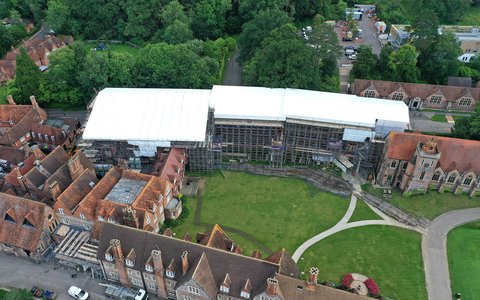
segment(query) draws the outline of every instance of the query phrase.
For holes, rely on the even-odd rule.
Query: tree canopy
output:
[[[15,81],[14,81],[12,93],[15,99],[18,99],[19,103],[30,103],[29,97],[33,95],[37,97],[41,97],[40,92],[41,72],[38,67],[33,61],[28,54],[24,48],[20,48],[20,52],[16,60],[16,64],[17,64]]]
[[[475,110],[475,114],[469,117],[459,117],[455,118],[455,124],[452,130],[452,135],[459,138],[468,139],[480,140],[480,106],[478,102]]]
[[[365,46],[363,45],[358,48],[357,60],[355,62],[351,71],[351,75],[353,78],[364,79],[378,79],[377,66],[377,58],[375,54],[373,54],[371,47]]]
[[[417,66],[417,58],[418,54],[414,46],[408,44],[403,46],[396,52],[392,52],[389,56],[389,61],[388,66],[391,71],[392,78],[394,81],[407,82],[416,82],[419,78],[420,72]]]

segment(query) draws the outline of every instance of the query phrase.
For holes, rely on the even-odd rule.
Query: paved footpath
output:
[[[71,274],[76,273],[73,269],[66,270],[65,268],[56,266],[53,262],[38,264],[27,260],[4,254],[0,254],[0,286],[5,287],[24,288],[29,290],[34,285],[54,291],[58,294],[57,300],[71,300],[72,298],[68,296],[67,291],[71,285],[75,285],[86,290],[91,295],[90,299],[99,300],[107,299],[104,295],[105,288],[98,285],[99,281],[94,281],[88,273],[79,273],[76,278],[71,278]]]
[[[447,212],[434,219],[427,230],[427,234],[422,237],[422,252],[429,300],[451,300],[453,296],[450,283],[448,261],[446,245],[448,233],[456,227],[473,221],[480,220],[480,208],[474,208],[470,209],[464,209]]]

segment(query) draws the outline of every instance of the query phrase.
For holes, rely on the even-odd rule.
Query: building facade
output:
[[[418,109],[426,108],[443,110],[474,111],[477,103],[480,99],[480,88],[424,84],[395,82],[375,80],[370,80],[356,79],[352,89],[352,93],[358,96],[402,101],[411,108]]]
[[[480,142],[476,141],[434,136],[435,137],[413,133],[393,133],[388,136],[377,174],[377,183],[386,186],[398,187],[405,192],[425,192],[429,190],[437,190],[441,192],[452,192],[456,194],[466,194],[472,197],[480,194],[480,164],[478,158],[480,151]]]

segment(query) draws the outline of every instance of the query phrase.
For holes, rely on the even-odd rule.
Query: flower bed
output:
[[[345,275],[342,280],[342,285],[348,288],[350,288],[351,285],[354,280],[353,275],[350,273],[349,273]]]
[[[379,288],[375,281],[371,278],[368,278],[368,279],[364,281],[364,283],[367,287],[368,290],[371,295],[376,296],[379,294]]]

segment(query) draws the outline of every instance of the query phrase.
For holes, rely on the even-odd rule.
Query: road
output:
[[[425,272],[428,295],[430,300],[452,300],[453,293],[451,289],[446,245],[448,233],[454,228],[463,224],[478,220],[480,220],[480,208],[474,208],[470,209],[464,209],[452,211],[445,213],[433,220],[428,229],[427,234],[422,237],[422,252],[424,263]]]
[[[238,48],[231,59],[230,57],[228,64],[223,85],[238,86],[242,86],[242,69],[240,65],[236,61],[239,55],[239,51]]]
[[[410,110],[410,122],[412,129],[417,130],[424,132],[448,133],[450,133],[453,126],[454,125],[446,122],[439,122],[431,121],[424,113],[414,110]]]
[[[0,254],[0,286],[5,287],[24,288],[29,290],[33,285],[49,289],[58,293],[57,300],[71,300],[67,293],[68,288],[73,284],[85,290],[91,295],[91,299],[99,300],[108,299],[103,295],[105,288],[98,285],[98,282],[93,280],[89,274],[83,273],[79,273],[76,278],[71,278],[71,274],[76,273],[73,269],[66,270],[65,268],[56,266],[53,262],[38,264],[27,260],[4,254]]]

